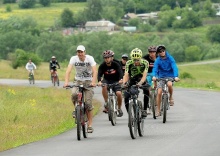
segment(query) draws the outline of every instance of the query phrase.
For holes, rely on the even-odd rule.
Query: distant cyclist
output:
[[[98,84],[100,87],[102,83],[112,84],[114,83],[122,83],[123,73],[121,67],[117,62],[113,61],[113,57],[112,52],[111,50],[107,50],[103,52],[103,56],[104,62],[99,66],[98,71]],[[123,113],[121,109],[122,101],[122,96],[121,87],[119,84],[115,86],[114,85],[113,91],[116,93],[118,102],[118,117],[124,116],[123,115]],[[102,89],[102,93],[105,103],[103,112],[107,113],[108,111],[106,105],[107,107],[108,94],[107,90],[107,86],[103,86]],[[103,76],[103,81],[102,79]]]
[[[32,72],[34,76],[34,70],[36,69],[36,65],[33,63],[31,59],[29,59],[29,60],[25,67],[28,71],[29,74],[28,75]]]
[[[60,69],[60,65],[59,65],[58,61],[57,61],[55,56],[52,56],[51,59],[50,63],[49,61],[49,65],[50,73],[52,74],[54,70],[56,73],[57,74],[56,70],[57,72],[57,65],[59,70]],[[52,79],[52,75],[51,74],[51,79]]]
[[[121,58],[120,64],[122,68],[123,74],[124,76],[126,62],[128,61],[128,55],[127,54],[123,54]]]
[[[158,47],[157,45],[157,50],[158,56],[156,60],[155,61],[152,76],[153,74],[153,80],[156,81],[156,78],[175,78],[175,81],[179,81],[178,74],[178,69],[175,61],[173,57],[169,54],[164,45],[159,45]],[[161,81],[157,83],[158,92],[157,93],[157,109],[156,116],[160,116],[161,115],[160,108],[161,101],[162,91],[163,82]],[[172,106],[174,105],[173,92],[173,83],[170,81],[168,81],[168,82],[169,100],[170,106]]]
[[[144,56],[142,57],[145,59],[149,62],[149,66],[148,71],[147,78],[146,80],[151,87],[152,85],[152,79],[153,75],[152,77],[152,72],[154,64],[155,61],[157,56],[156,51],[156,46],[149,46],[148,49],[148,54],[147,54]],[[150,114],[149,105],[147,106],[148,108],[148,114]],[[154,80],[154,88],[156,88],[156,83]],[[149,100],[150,99],[146,100],[149,101]]]
[[[142,59],[142,52],[140,49],[136,48],[132,50],[130,54],[130,59],[132,60],[128,60],[126,64],[124,77],[123,78],[123,85],[126,86],[128,81],[128,86],[135,85],[137,85],[136,84],[140,86],[141,85],[146,84],[147,70],[148,72],[149,63],[144,59]],[[145,117],[147,116],[147,108],[148,102],[147,100],[149,95],[149,91],[146,89],[143,90],[144,94],[144,100],[143,98],[144,103],[144,107],[142,111],[142,116]],[[124,100],[126,109],[128,112],[129,104],[129,99],[130,95],[125,91],[124,94]]]

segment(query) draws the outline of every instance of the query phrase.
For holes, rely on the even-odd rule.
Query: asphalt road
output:
[[[218,92],[203,91],[191,89],[174,88],[174,95],[175,105],[168,111],[167,122],[164,124],[161,117],[154,120],[150,114],[145,120],[145,135],[134,140],[130,136],[127,124],[127,115],[124,108],[124,116],[120,118],[117,118],[117,125],[113,127],[108,120],[107,115],[101,112],[96,116],[94,118],[94,131],[87,139],[77,140],[76,135],[76,128],[54,137],[25,145],[6,151],[0,152],[0,156],[74,156],[78,155],[83,156],[96,156],[100,155],[109,156],[119,156],[123,155],[128,156],[140,156],[144,155],[155,156],[220,156],[220,117],[219,113],[220,107],[219,103],[220,99],[220,93]],[[8,80],[0,79],[0,84],[29,85],[26,80]],[[46,87],[52,85],[50,81],[36,81],[36,85],[40,87]],[[101,88],[95,88],[95,98],[103,102],[101,94]]]

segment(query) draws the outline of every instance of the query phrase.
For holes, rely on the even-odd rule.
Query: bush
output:
[[[50,6],[51,1],[49,0],[39,0],[39,3],[45,7],[48,6]]]
[[[180,78],[183,79],[188,79],[186,78],[193,79],[194,79],[192,75],[190,73],[184,72],[180,74]]]
[[[16,3],[16,0],[3,0],[3,4],[10,3]]]
[[[18,1],[19,8],[25,9],[28,8],[33,8],[36,2],[36,0],[19,0],[19,3]]]

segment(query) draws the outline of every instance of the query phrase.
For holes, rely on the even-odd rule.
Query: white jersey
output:
[[[28,70],[32,70],[36,69],[36,66],[33,62],[29,63],[29,61],[26,65],[26,69]]]
[[[95,66],[96,64],[96,63],[93,57],[89,55],[85,55],[85,60],[83,61],[79,60],[79,57],[77,56],[72,56],[70,60],[69,64],[75,66],[76,72],[75,79],[78,80],[83,81],[88,80],[92,80],[92,66]]]

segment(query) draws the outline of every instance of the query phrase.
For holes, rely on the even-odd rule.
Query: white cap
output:
[[[77,48],[77,52],[78,50],[82,51],[85,51],[85,47],[83,45],[79,45]]]

